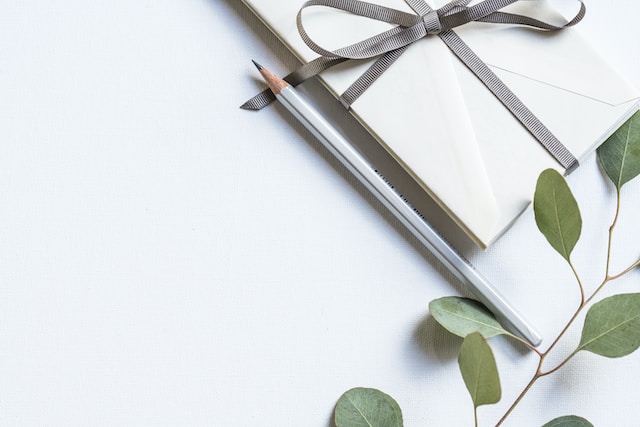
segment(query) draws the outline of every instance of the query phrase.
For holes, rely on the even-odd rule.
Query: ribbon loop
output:
[[[580,9],[574,17],[563,25],[556,25],[538,20],[532,17],[503,12],[500,10],[521,0],[483,0],[469,7],[470,0],[453,0],[437,10],[432,9],[425,0],[404,0],[416,14],[358,0],[307,0],[299,10],[296,20],[299,33],[304,43],[321,56],[290,75],[294,85],[339,63],[351,59],[378,58],[369,69],[340,96],[340,101],[347,109],[411,45],[426,36],[437,35],[450,49],[485,85],[522,124],[549,152],[569,172],[577,166],[577,160],[566,148],[475,54],[452,29],[473,21],[525,26],[544,31],[555,31],[577,24],[585,15],[586,10],[583,0],[576,0],[580,5]],[[311,39],[303,24],[303,10],[314,6],[327,7],[395,25],[391,29],[348,46],[331,51],[324,48]],[[266,91],[246,102],[241,108],[257,110],[267,105],[274,97]]]

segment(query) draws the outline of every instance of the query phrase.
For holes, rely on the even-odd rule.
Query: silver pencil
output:
[[[495,287],[445,241],[406,200],[402,197],[374,167],[369,164],[337,130],[288,83],[254,61],[253,62],[280,103],[307,128],[338,161],[343,165],[433,254],[468,288],[470,292],[491,311],[505,328],[524,339],[534,346],[538,346],[543,339],[511,305]]]

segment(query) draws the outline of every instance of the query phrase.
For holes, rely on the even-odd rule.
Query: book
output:
[[[485,248],[499,238],[530,204],[538,175],[546,168],[565,170],[463,63],[458,60],[437,36],[427,36],[411,45],[402,56],[351,105],[350,112],[428,194],[479,247]],[[640,104],[640,94],[597,54],[573,28],[550,32],[533,30],[522,26],[471,22],[454,30],[474,52],[538,118],[579,161],[583,160],[635,112]],[[390,24],[324,7],[314,7],[304,11],[305,28],[316,43],[331,50],[351,44],[391,28]],[[303,41],[296,26],[296,17],[303,2],[288,0],[242,0],[304,64],[318,57]],[[320,74],[319,79],[337,98],[374,62],[370,60],[349,60]],[[543,2],[519,2],[509,7],[511,11],[557,22],[565,19]],[[376,0],[377,4],[414,13],[402,0]]]

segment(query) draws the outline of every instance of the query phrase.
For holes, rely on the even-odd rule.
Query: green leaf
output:
[[[459,353],[458,361],[461,373],[466,386],[470,394],[475,407],[486,404],[492,404],[498,402],[501,397],[501,387],[497,367],[493,353],[489,345],[479,332],[474,332],[465,337]]]
[[[344,393],[339,399],[335,409],[334,416],[336,427],[402,427],[403,423],[401,409],[395,400],[388,395],[378,390],[369,388],[354,388]]]
[[[640,172],[640,111],[638,111],[601,145],[597,150],[597,156],[601,165],[618,190],[627,182],[636,177]]]
[[[452,296],[450,297],[445,297],[431,301],[429,305],[430,312],[437,322],[450,332],[463,338],[473,332],[479,332],[483,337],[488,338],[502,334],[512,335],[502,327],[490,311],[483,305],[477,301],[466,298]]]
[[[570,255],[578,240],[581,232],[582,221],[579,209],[575,199],[562,175],[553,169],[547,169],[540,174],[537,183],[534,198],[534,210],[536,222],[539,229],[549,242],[553,248],[557,251],[569,262]]]
[[[576,352],[582,350],[586,350],[605,357],[620,357],[630,354],[640,346],[640,293],[616,295],[606,298],[592,306],[586,315],[581,340]]]
[[[593,427],[593,425],[587,420],[581,417],[572,415],[570,416],[565,416],[557,418],[547,423],[543,427]]]

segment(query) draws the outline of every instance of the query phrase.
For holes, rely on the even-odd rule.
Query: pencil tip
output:
[[[254,60],[252,59],[253,64],[255,65],[258,70],[262,70],[263,68],[263,66],[259,64]]]

